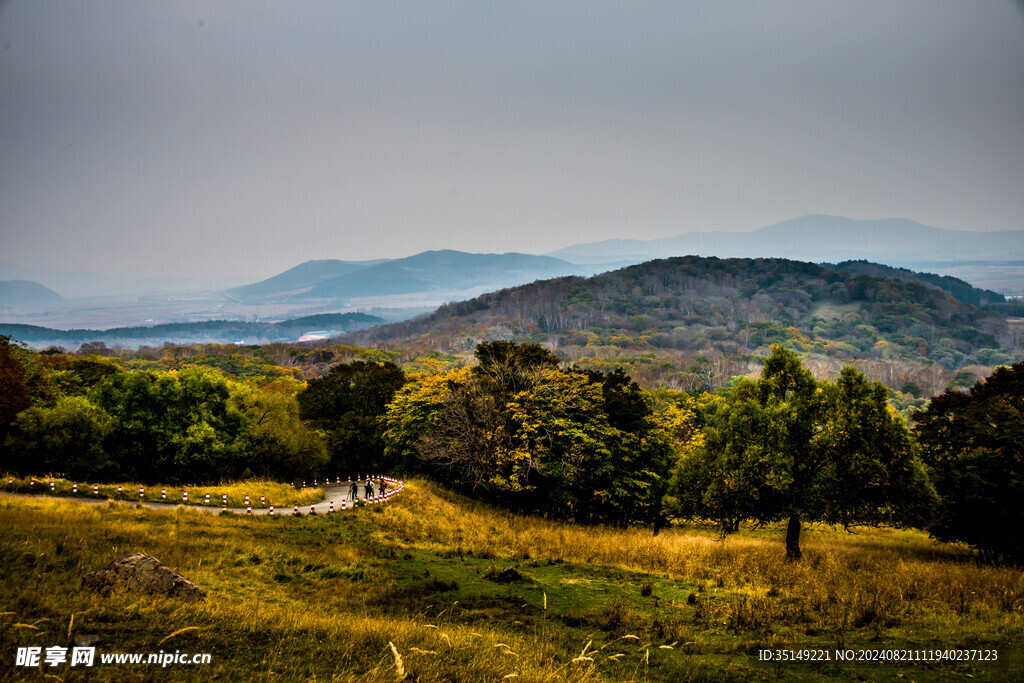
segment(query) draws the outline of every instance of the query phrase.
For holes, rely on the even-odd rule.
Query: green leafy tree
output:
[[[330,456],[330,468],[338,472],[364,472],[395,469],[395,463],[386,461],[383,439],[384,423],[383,419],[389,402],[405,382],[405,375],[393,362],[356,362],[336,365],[322,378],[312,380],[297,396],[301,418],[314,428],[325,432]]]
[[[231,394],[229,381],[216,370],[201,368],[187,368],[176,373],[136,372],[114,374],[92,388],[87,395],[90,401],[102,408],[114,419],[114,426],[106,440],[106,448],[117,468],[117,476],[148,482],[165,481],[170,483],[211,480],[235,475],[242,470],[247,424],[245,416],[228,400]]]
[[[589,384],[600,389],[600,401],[593,410],[605,416],[608,425],[600,430],[603,439],[604,456],[596,459],[592,466],[582,469],[575,483],[580,490],[578,519],[582,521],[609,521],[620,523],[651,525],[656,533],[667,523],[662,502],[667,493],[672,468],[681,451],[690,447],[699,433],[695,425],[694,400],[685,393],[663,390],[658,398],[643,390],[621,368],[605,373],[592,370],[581,371]]]
[[[96,355],[80,357],[58,353],[39,355],[40,364],[50,376],[50,383],[57,395],[83,395],[91,388],[109,376],[124,371],[113,361]]]
[[[325,444],[318,434],[300,420],[298,404],[293,387],[294,380],[279,380],[267,386],[235,385],[232,389],[231,400],[246,418],[248,427],[245,433],[245,468],[252,474],[289,480],[306,478],[316,473],[323,473],[329,461]]]
[[[601,385],[590,383],[585,375],[550,369],[545,371],[536,384],[528,390],[518,392],[496,411],[500,417],[495,434],[490,483],[499,490],[531,492],[541,506],[559,516],[584,520],[593,518],[598,501],[595,485],[600,479],[598,472],[611,458],[619,433],[611,427],[602,406]]]
[[[113,463],[103,447],[104,440],[113,428],[113,421],[107,413],[79,395],[59,398],[53,407],[35,406],[22,411],[16,418],[9,442],[17,458],[18,470],[23,473],[59,473],[78,480],[112,473]]]
[[[620,429],[618,438],[613,440],[612,458],[602,468],[603,479],[594,485],[596,491],[605,492],[601,502],[607,512],[605,519],[618,522],[651,525],[656,535],[669,519],[663,501],[668,493],[672,468],[681,455],[701,443],[702,435],[696,425],[695,399],[682,392],[663,391],[664,396],[659,399],[633,385],[636,392],[641,394],[648,411],[635,428],[628,430]],[[614,427],[614,410],[606,407],[610,413],[610,421]]]
[[[933,468],[935,485],[943,501],[930,531],[933,535],[943,541],[961,541],[974,546],[993,558],[1024,559],[1024,362],[1013,366],[997,368],[987,380],[975,383],[966,394],[957,390],[949,390],[933,399],[927,410],[915,415],[915,432],[927,463]]]
[[[902,420],[888,405],[884,386],[869,382],[853,368],[844,368],[837,383],[816,382],[793,352],[774,346],[758,381],[742,380],[715,414],[713,425],[705,431],[703,445],[681,459],[674,473],[670,499],[675,515],[686,518],[698,517],[713,520],[724,534],[735,530],[741,521],[750,519],[762,524],[787,520],[786,548],[788,558],[801,558],[799,540],[802,522],[817,521],[841,525],[923,523],[936,497]]]

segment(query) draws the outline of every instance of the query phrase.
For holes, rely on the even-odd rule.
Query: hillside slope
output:
[[[951,296],[959,301],[983,307],[1007,301],[1003,295],[990,290],[977,288],[962,279],[930,273],[915,272],[904,268],[897,268],[861,260],[847,261],[835,265],[826,263],[821,264],[825,267],[844,272],[868,275],[906,282],[912,282],[943,291],[947,296]]]
[[[306,292],[318,283],[347,275],[377,264],[377,261],[359,262],[326,259],[308,261],[262,281],[228,290],[230,295],[248,303],[262,303],[284,297],[294,296]]]
[[[21,499],[5,492],[0,510],[0,554],[14,560],[0,563],[0,594],[10,624],[35,624],[32,640],[10,626],[3,637],[11,659],[24,642],[63,643],[69,634],[95,634],[102,640],[89,681],[124,681],[131,668],[98,665],[104,651],[151,652],[173,635],[166,650],[214,653],[209,665],[171,665],[167,674],[146,679],[206,682],[211,680],[298,681],[321,680],[395,681],[399,656],[407,681],[606,681],[761,680],[834,681],[894,679],[892,661],[832,661],[822,666],[804,661],[760,661],[757,652],[782,646],[805,652],[835,652],[837,633],[852,652],[905,651],[909,643],[947,653],[964,645],[1000,655],[994,660],[917,662],[906,667],[916,681],[962,679],[966,671],[978,681],[1019,680],[1024,588],[1020,570],[972,561],[963,547],[934,543],[920,531],[860,528],[856,536],[818,525],[807,532],[808,562],[788,562],[779,550],[783,528],[744,529],[723,539],[699,527],[667,530],[654,537],[649,530],[571,525],[497,510],[420,481],[409,481],[404,493],[390,502],[343,513],[294,516],[209,515],[191,509],[154,510],[120,502],[95,507],[42,495]],[[207,591],[208,599],[185,604],[116,591],[102,600],[81,591],[82,576],[119,558],[126,549],[142,549]],[[494,580],[498,570],[514,566],[521,579],[508,584]],[[18,680],[43,680],[27,667]],[[795,634],[782,642],[773,633]]]
[[[974,363],[989,365],[1012,360],[1018,342],[1004,317],[945,296],[941,290],[919,284],[833,270],[811,263],[778,259],[724,259],[689,256],[648,262],[588,278],[564,277],[526,285],[443,306],[432,315],[345,335],[356,343],[460,352],[473,340],[501,338],[548,343],[567,359],[632,356],[634,371],[645,355],[651,364],[668,363],[665,373],[678,373],[680,358],[759,355],[771,344],[782,343],[797,350],[838,359],[875,359],[904,362],[934,362],[950,370]]]
[[[592,267],[580,266],[555,258],[518,253],[490,254],[476,254],[450,250],[424,252],[400,259],[357,262],[330,260],[309,261],[263,281],[229,290],[230,295],[248,303],[323,301],[327,300],[343,302],[357,297],[381,297],[416,294],[435,294],[442,300],[466,296],[557,276],[595,272]]]
[[[25,280],[9,280],[0,282],[0,306],[35,306],[59,303],[65,300],[60,294],[37,282]]]

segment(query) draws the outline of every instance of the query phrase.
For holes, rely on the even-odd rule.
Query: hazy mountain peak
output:
[[[23,280],[0,281],[0,306],[24,306],[43,305],[61,302],[65,300],[61,295],[49,288],[35,281]]]
[[[346,300],[362,297],[435,294],[445,300],[455,293],[476,290],[469,296],[491,289],[497,289],[561,275],[574,274],[585,270],[569,262],[551,257],[520,253],[502,253],[477,254],[450,249],[424,251],[404,258],[373,262],[351,262],[327,260],[309,261],[255,284],[230,290],[230,294],[249,302],[317,300]]]

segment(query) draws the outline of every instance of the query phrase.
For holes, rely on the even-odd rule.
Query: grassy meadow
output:
[[[149,680],[416,681],[945,680],[1019,680],[1024,677],[1024,571],[980,564],[963,548],[935,543],[919,532],[874,528],[853,533],[814,527],[803,534],[804,561],[787,563],[780,529],[759,529],[720,540],[711,532],[690,528],[661,532],[584,527],[519,516],[470,501],[425,482],[414,480],[394,502],[341,514],[275,518],[204,514],[188,507],[154,510],[119,501],[90,505],[43,496],[0,500],[0,680]],[[205,589],[209,597],[200,603],[116,593],[106,599],[80,590],[82,576],[129,552],[148,553]],[[998,660],[899,664],[834,661],[834,649],[977,649],[998,650]],[[13,668],[16,647],[65,645],[87,634],[99,637],[95,667]],[[212,653],[210,665],[99,665],[99,652],[159,652]],[[830,662],[761,662],[760,648],[826,648],[833,656]],[[493,580],[504,567],[514,566],[523,578],[511,584]]]

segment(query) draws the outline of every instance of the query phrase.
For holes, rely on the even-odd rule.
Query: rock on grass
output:
[[[500,570],[493,567],[488,570],[485,574],[485,578],[498,583],[508,584],[526,581],[525,577],[518,572],[514,567],[510,566]]]
[[[138,553],[133,553],[117,559],[105,568],[88,574],[83,579],[83,587],[107,596],[113,590],[122,590],[130,593],[200,600],[206,598],[206,592],[189,580],[163,565],[153,557]]]

